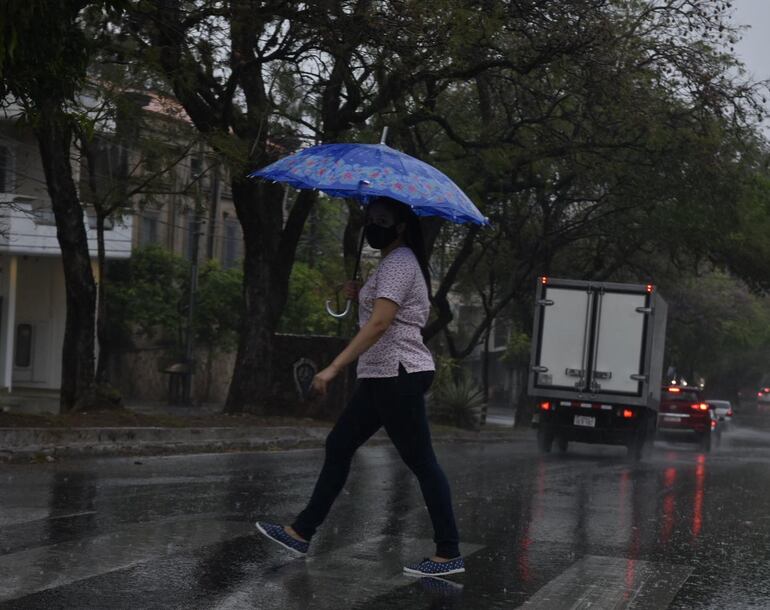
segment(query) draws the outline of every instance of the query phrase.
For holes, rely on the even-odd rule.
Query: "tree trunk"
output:
[[[275,324],[272,320],[269,304],[270,300],[266,295],[271,294],[270,266],[254,239],[248,239],[243,241],[246,249],[244,259],[244,297],[245,303],[234,370],[225,406],[225,412],[234,413],[249,410],[257,412],[264,412],[263,399],[271,394],[273,338]]]
[[[70,162],[72,131],[65,116],[55,104],[44,103],[40,107],[40,118],[36,129],[47,186],[57,226],[57,236],[61,250],[66,292],[66,318],[62,357],[62,369],[60,403],[61,412],[70,411],[88,396],[93,387],[95,370],[95,316],[96,292],[82,210],[73,178]]]
[[[490,331],[488,328],[484,336],[482,356],[482,385],[484,402],[488,403],[490,398],[489,385],[489,359],[490,353],[489,349],[490,335]]]
[[[244,307],[234,371],[225,406],[225,412],[234,413],[250,410],[264,413],[266,400],[272,393],[272,368],[273,336],[288,296],[289,279],[299,238],[306,219],[316,199],[314,191],[302,191],[296,200],[283,227],[282,201],[283,187],[250,180],[236,179],[232,184],[233,200],[243,231],[244,244],[243,279]]]

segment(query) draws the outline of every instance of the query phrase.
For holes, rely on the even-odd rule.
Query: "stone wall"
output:
[[[267,403],[258,396],[248,410],[264,414],[325,419],[335,419],[346,403],[355,383],[354,364],[332,383],[327,397],[323,400],[306,396],[306,390],[312,375],[328,364],[348,344],[346,339],[324,336],[276,335],[273,359],[274,382],[271,402]],[[173,363],[168,350],[161,348],[149,348],[118,352],[113,363],[112,378],[126,400],[161,402],[169,402],[169,374],[162,372]],[[232,375],[235,358],[235,352],[209,352],[205,348],[195,352],[196,360],[192,394],[194,403],[215,403],[224,404]]]

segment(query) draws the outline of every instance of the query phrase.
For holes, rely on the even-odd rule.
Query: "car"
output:
[[[714,409],[714,413],[719,423],[717,424],[724,430],[729,429],[734,413],[731,401],[726,400],[710,399],[706,401]]]
[[[770,387],[761,387],[757,393],[757,412],[770,412]]]
[[[660,437],[697,442],[703,452],[709,452],[712,447],[712,440],[714,445],[718,444],[721,433],[719,422],[714,409],[705,401],[702,390],[696,387],[688,386],[663,386],[661,393],[657,432]]]

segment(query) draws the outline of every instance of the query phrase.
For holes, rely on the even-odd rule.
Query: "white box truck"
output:
[[[550,452],[554,441],[563,453],[571,442],[578,442],[625,445],[631,458],[638,460],[650,449],[655,435],[660,398],[667,312],[667,305],[652,285],[582,281],[540,277],[537,284],[528,391],[537,401],[533,424],[537,429],[538,445],[541,452]]]

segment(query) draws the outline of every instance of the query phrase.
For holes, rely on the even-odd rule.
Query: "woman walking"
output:
[[[312,537],[323,522],[346,481],[353,455],[377,430],[383,426],[403,460],[417,477],[434,528],[435,556],[404,567],[404,572],[415,575],[438,576],[465,572],[464,563],[459,551],[459,539],[452,507],[449,484],[434,454],[423,395],[430,387],[435,371],[432,356],[422,341],[421,330],[428,320],[430,279],[420,225],[417,217],[407,206],[389,198],[379,198],[368,205],[365,235],[370,247],[381,250],[382,261],[358,293],[360,330],[347,346],[313,381],[313,389],[324,396],[330,382],[348,365],[358,359],[357,371],[358,383],[353,396],[328,436],[324,463],[309,503],[290,526],[258,522],[257,529],[271,540],[301,555],[306,555]],[[355,297],[355,286],[347,286],[348,297]]]

